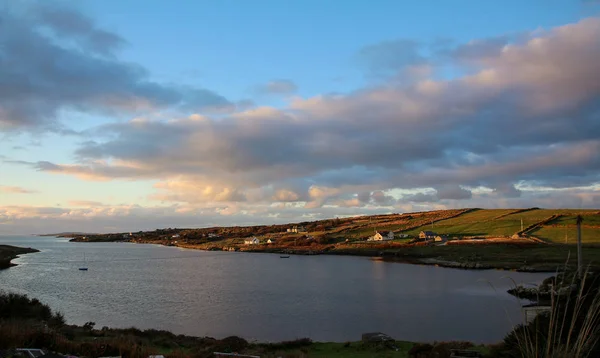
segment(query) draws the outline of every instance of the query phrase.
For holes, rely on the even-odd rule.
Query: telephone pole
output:
[[[578,273],[579,279],[581,279],[583,274],[582,269],[582,252],[581,231],[581,223],[583,219],[581,215],[578,215],[576,220],[577,226],[577,246],[578,268]]]
[[[523,224],[523,220],[521,217],[521,233],[524,229]]]

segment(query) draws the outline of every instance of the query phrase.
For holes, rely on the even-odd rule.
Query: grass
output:
[[[513,356],[524,358],[580,358],[597,357],[600,352],[599,340],[600,336],[600,300],[599,279],[598,275],[591,274],[588,269],[585,273],[578,272],[583,276],[580,280],[576,272],[561,275],[556,280],[554,289],[550,290],[551,294],[550,312],[538,315],[534,321],[525,326],[518,326],[505,340],[505,345],[513,349]]]
[[[574,221],[575,216],[580,213],[584,215],[584,223],[588,224],[600,225],[600,215],[597,215],[598,210],[560,209],[537,209],[521,212],[517,212],[513,209],[487,209],[472,211],[450,219],[434,222],[433,229],[430,224],[406,231],[407,234],[414,235],[418,235],[419,231],[428,230],[454,236],[503,236],[508,237],[521,230],[521,220],[523,220],[523,228],[558,214],[565,215],[565,220],[570,220]]]
[[[576,227],[560,227],[544,226],[531,231],[530,234],[539,238],[556,243],[565,243],[565,236],[567,236],[567,243],[575,244],[577,239],[577,234]],[[582,243],[600,243],[600,228],[592,228],[582,227]]]
[[[568,259],[576,257],[576,245],[540,245],[536,244],[520,245],[492,244],[488,245],[459,245],[410,247],[388,250],[395,254],[395,259],[404,260],[431,258],[447,261],[466,262],[476,262],[491,267],[507,269],[518,269],[526,267],[531,269],[553,271],[563,266]],[[583,250],[584,264],[597,268],[600,264],[600,246],[590,245],[584,245]]]
[[[401,341],[397,341],[396,346],[400,349],[397,351],[386,349],[385,350],[375,347],[370,347],[365,345],[361,342],[337,343],[314,343],[306,352],[308,357],[323,358],[335,358],[339,357],[358,358],[385,358],[389,357],[402,358],[409,358],[408,352],[415,343]]]

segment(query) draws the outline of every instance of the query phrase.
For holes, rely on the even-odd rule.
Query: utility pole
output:
[[[578,215],[576,220],[577,226],[577,246],[578,268],[578,275],[580,280],[581,280],[583,272],[582,271],[582,252],[581,231],[581,223],[583,219],[581,215]]]
[[[433,231],[434,224],[434,221],[432,219],[431,223],[431,227]]]
[[[521,217],[521,233],[524,229],[523,224],[523,220]]]

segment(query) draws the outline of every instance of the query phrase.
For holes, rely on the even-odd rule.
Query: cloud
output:
[[[274,207],[270,205],[247,206],[243,204],[231,205],[212,205],[192,206],[173,205],[169,206],[152,206],[124,205],[77,207],[0,206],[0,235],[24,233],[33,234],[53,233],[66,231],[85,232],[126,232],[170,227],[189,228],[234,225],[281,224],[297,220],[315,220],[334,217],[354,216],[366,213],[381,214],[388,211],[382,209],[336,208],[321,208],[309,209],[291,206],[285,207]]]
[[[0,192],[2,192],[12,194],[27,194],[38,193],[38,191],[34,190],[26,189],[21,187],[15,186],[6,186],[0,185]]]
[[[101,203],[102,202],[83,200],[70,200],[69,202],[68,200],[68,205],[72,207],[98,207],[105,206],[105,204]]]
[[[600,181],[600,31],[600,18],[588,18],[572,24],[526,34],[517,40],[483,39],[456,46],[447,59],[453,65],[467,66],[466,74],[452,79],[436,79],[429,71],[418,71],[414,81],[406,83],[389,82],[342,95],[324,95],[307,98],[294,97],[287,108],[258,107],[221,115],[207,113],[171,118],[132,120],[101,125],[90,131],[91,140],[80,144],[71,163],[12,161],[40,171],[77,176],[86,180],[129,180],[148,179],[157,181],[153,198],[166,204],[205,205],[213,203],[230,215],[259,207],[280,206],[290,209],[285,214],[324,213],[331,207],[357,210],[401,210],[454,207],[503,205],[508,207],[565,206],[559,202],[593,207]],[[423,60],[417,58],[379,63],[380,67],[415,66]],[[488,188],[487,194],[479,194],[474,188]],[[377,53],[377,46],[365,53]],[[409,194],[393,194],[396,189]],[[396,46],[412,48],[409,43]]]
[[[472,193],[470,190],[463,188],[459,186],[445,186],[447,187],[437,188],[437,197],[441,200],[447,199],[454,200],[463,200],[472,198]]]
[[[160,108],[174,108],[182,110],[199,110],[231,109],[234,105],[223,97],[207,89],[181,87],[154,82],[146,69],[138,65],[119,60],[117,52],[126,42],[119,35],[99,28],[92,19],[72,8],[61,7],[55,3],[8,2],[4,4],[0,20],[0,117],[0,130],[16,130],[68,132],[60,117],[61,110],[117,116],[128,115]]]
[[[277,79],[268,82],[265,84],[259,86],[254,90],[259,94],[282,95],[287,95],[295,93],[298,89],[296,84],[292,81],[287,79]]]

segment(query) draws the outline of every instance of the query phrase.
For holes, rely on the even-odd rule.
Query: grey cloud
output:
[[[374,203],[381,206],[385,206],[390,205],[395,203],[397,201],[392,196],[386,195],[383,191],[379,190],[378,191],[374,191],[371,195],[371,197]]]
[[[288,95],[296,92],[298,88],[296,84],[292,81],[287,79],[278,79],[267,82],[269,83],[261,85],[256,88],[256,92],[260,94]]]
[[[435,194],[415,193],[417,194],[406,195],[402,197],[402,201],[404,202],[405,201],[419,203],[431,203],[439,201],[439,199]]]
[[[452,200],[463,200],[472,198],[472,193],[470,190],[463,188],[459,186],[447,186],[445,187],[437,188],[437,197],[441,200],[449,199]]]
[[[123,46],[127,42],[117,34],[105,31],[96,27],[93,21],[85,15],[73,9],[55,4],[43,3],[37,3],[31,10],[35,18],[43,25],[47,26],[56,35],[70,39],[75,38],[84,47],[103,54],[109,54]]]
[[[505,184],[500,184],[495,187],[494,191],[499,194],[503,197],[508,198],[516,198],[520,197],[522,193],[521,190],[517,189],[514,184],[509,184],[503,183]]]
[[[147,70],[137,65],[120,61],[114,57],[114,51],[124,43],[118,35],[97,28],[92,20],[72,9],[57,8],[52,4],[29,6],[14,2],[7,5],[0,17],[0,113],[0,129],[8,130],[13,129],[69,131],[57,118],[60,111],[65,109],[89,113],[98,113],[118,116],[122,114],[142,113],[156,107],[168,107],[200,110],[218,108],[231,105],[228,100],[210,90],[181,88],[151,81]]]
[[[508,35],[501,36],[479,40],[475,40],[466,44],[460,45],[450,50],[447,49],[446,55],[449,55],[450,57],[460,61],[468,61],[472,59],[480,59],[486,57],[492,57],[500,55],[503,47],[509,43],[510,39]]]
[[[460,188],[483,186],[495,189],[507,199],[522,199],[515,190],[502,187],[503,183],[528,182],[551,186],[589,185],[600,182],[600,70],[600,18],[591,18],[547,32],[521,44],[512,45],[500,53],[493,52],[480,58],[486,69],[449,81],[420,81],[404,86],[384,86],[362,90],[346,95],[333,95],[294,100],[288,109],[280,110],[262,107],[228,116],[166,122],[135,121],[105,125],[95,130],[96,141],[83,143],[77,152],[77,164],[36,163],[37,169],[82,176],[89,179],[136,178],[168,179],[180,175],[208,187],[211,182],[242,193],[267,187],[285,189],[288,181],[304,182],[301,190],[289,189],[305,201],[310,185],[337,189],[335,193],[312,200],[308,207],[323,206],[329,200],[348,200],[352,194],[397,188],[409,189],[438,188],[438,195],[423,194],[403,197],[402,202],[424,203],[440,201],[444,205],[462,205],[445,202],[455,200],[467,203],[475,200],[470,191]],[[362,194],[356,200],[365,204],[366,195]],[[279,199],[292,197],[284,194]]]

